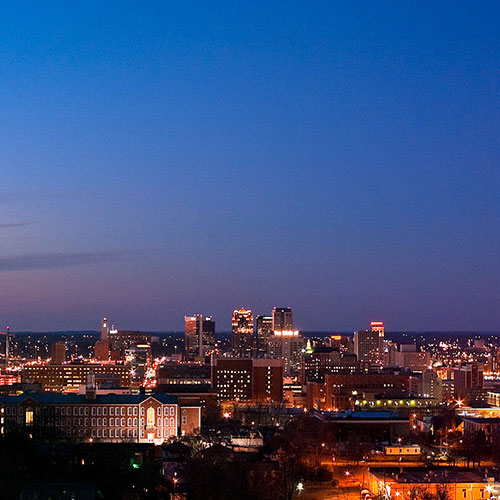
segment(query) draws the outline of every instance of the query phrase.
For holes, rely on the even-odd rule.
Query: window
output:
[[[114,407],[111,407],[110,410],[110,415],[114,415]]]
[[[107,435],[107,430],[105,429],[103,429],[103,437],[105,437],[106,439]]]
[[[463,497],[465,500],[467,497],[467,491],[466,489],[462,489]]]
[[[85,415],[88,416],[89,414],[89,408],[87,407],[85,407]]]
[[[97,426],[101,426],[101,418],[97,418]]]
[[[78,413],[78,409],[79,408],[75,407],[73,409],[73,414],[75,417]]]
[[[95,427],[96,423],[96,419],[94,416],[92,419],[92,427]]]
[[[97,437],[101,437],[101,429],[97,429]]]
[[[164,415],[166,416],[168,415],[168,411],[169,411],[168,407],[165,406],[164,411]]]
[[[129,406],[127,410],[127,414],[130,415],[132,414],[132,408]]]
[[[112,438],[114,437],[114,429],[110,429],[109,433],[109,437]]]
[[[26,409],[25,418],[25,424],[28,426],[32,426],[33,424],[34,414],[33,409],[29,408]]]
[[[107,418],[103,418],[103,426],[105,426],[106,428],[107,424]]]
[[[94,415],[96,414],[96,408],[94,407],[92,407],[91,414]]]
[[[132,426],[132,418],[129,417],[128,420],[128,424],[126,425],[131,426]]]
[[[134,407],[133,410],[133,415],[137,415],[138,413],[138,411],[137,407]]]
[[[161,408],[159,405],[158,409],[157,414],[158,412],[158,416],[161,416]]]
[[[122,418],[121,421],[121,426],[125,426],[125,418]],[[122,434],[123,436],[123,432],[122,430]]]
[[[108,412],[107,409],[107,407],[104,407],[103,410],[103,415],[104,415],[106,416]]]
[[[141,407],[141,415],[144,416],[145,412],[145,408],[143,407]]]
[[[170,418],[170,425],[172,428],[175,424],[174,422],[174,418],[172,418],[174,417]],[[185,416],[184,418],[186,418]]]
[[[182,416],[182,425],[186,425],[187,423],[187,418],[186,416]]]
[[[141,426],[144,426],[145,424],[144,418],[141,418]]]
[[[88,426],[89,424],[89,418],[87,418],[89,417],[85,418],[85,426]]]
[[[174,414],[175,407],[174,409],[174,407],[170,407],[170,415],[173,416]]]
[[[147,411],[147,425],[150,426],[154,426],[155,424],[155,413],[154,408],[150,407]]]
[[[136,416],[133,420],[133,426],[135,426],[136,428],[137,424],[137,419]]]
[[[98,407],[97,410],[97,414],[98,416],[101,415],[101,407]]]
[[[125,407],[122,407],[121,410],[121,414],[122,416],[125,415]]]
[[[133,436],[136,437],[137,437],[137,429],[134,429],[133,432]]]

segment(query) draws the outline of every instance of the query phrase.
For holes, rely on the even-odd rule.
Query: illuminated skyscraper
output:
[[[272,324],[272,316],[267,316],[259,315],[256,317],[257,343],[257,356],[259,357],[265,355],[267,351],[267,347],[269,340],[273,335]]]
[[[234,357],[249,358],[253,356],[254,346],[253,338],[254,340],[253,332],[254,326],[252,312],[243,308],[239,310],[234,310],[232,318],[232,352]]]
[[[278,307],[274,307],[272,314],[272,331],[293,331],[293,314],[291,308],[288,307],[284,308]]]
[[[269,357],[274,358],[282,358],[284,361],[284,374],[287,376],[293,375],[297,373],[300,367],[300,360],[305,351],[305,342],[300,331],[294,330],[278,330],[269,338],[267,350]]]
[[[361,330],[354,333],[354,351],[357,357],[358,361],[370,364],[380,364],[381,360],[381,349],[380,351],[381,344],[378,331],[368,330]]]
[[[108,320],[105,316],[102,320],[101,325],[101,336],[100,340],[103,341],[103,340],[107,341],[109,337],[109,329],[110,331],[109,322]]]
[[[378,332],[379,334],[379,338],[383,340],[385,332],[384,327],[384,323],[380,321],[372,321],[370,324],[370,330],[373,332]]]
[[[196,314],[192,316],[185,316],[185,351],[187,360],[193,360],[197,358],[203,358],[213,352],[215,348],[215,323],[211,316],[206,317],[200,314]]]

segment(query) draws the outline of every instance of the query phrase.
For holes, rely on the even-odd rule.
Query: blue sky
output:
[[[244,306],[265,314],[275,305],[293,306],[298,328],[348,331],[365,327],[371,319],[384,319],[389,330],[498,330],[500,323],[500,139],[500,43],[498,35],[500,8],[497,2],[387,2],[230,2],[87,2],[83,4],[26,2],[5,7],[0,15],[0,168],[2,188],[0,195],[0,320],[18,330],[97,328],[100,316],[107,315],[121,328],[181,329],[185,313],[214,314],[219,330],[228,330],[232,308]]]

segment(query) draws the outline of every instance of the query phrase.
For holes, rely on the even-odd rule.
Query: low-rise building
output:
[[[482,500],[490,498],[491,484],[484,476],[469,470],[444,467],[434,468],[411,468],[403,470],[399,468],[377,467],[370,468],[368,478],[369,488],[373,494],[388,499],[398,498],[405,499],[409,498],[422,499],[428,493],[435,495],[439,493],[441,498],[447,498],[451,500]]]
[[[0,397],[0,410],[3,420],[0,432],[6,434],[21,429],[35,429],[41,432],[49,432],[81,441],[92,440],[103,442],[132,442],[160,444],[173,437],[198,433],[201,426],[201,405],[192,403],[179,405],[178,398],[167,394],[141,395],[96,395],[94,391],[87,391],[87,395],[38,393],[24,393],[20,395]]]

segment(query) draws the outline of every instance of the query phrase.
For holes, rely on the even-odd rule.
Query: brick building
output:
[[[96,376],[97,384],[101,380],[105,379],[114,381],[115,385],[121,387],[128,387],[130,384],[130,367],[123,364],[54,364],[44,365],[38,364],[25,366],[23,371],[22,378],[23,382],[40,382],[43,390],[50,392],[77,392],[80,386],[86,384],[90,371]]]
[[[397,373],[367,373],[363,374],[325,374],[325,403],[327,408],[347,409],[352,407],[352,400],[370,394],[379,394],[383,396],[418,395],[418,380],[413,375]]]
[[[283,388],[283,359],[249,358],[217,358],[213,360],[212,371],[212,385],[217,391],[219,400],[224,401],[240,400],[269,401],[281,401]]]
[[[169,438],[197,433],[201,426],[201,406],[195,403],[179,404],[177,397],[164,394],[144,395],[121,395],[111,394],[100,396],[88,390],[87,395],[36,393],[26,393],[16,396],[5,396],[0,398],[0,409],[3,419],[3,424],[0,432],[7,434],[21,428],[29,428],[52,432],[81,441],[90,440],[101,442],[132,442],[160,444]]]

